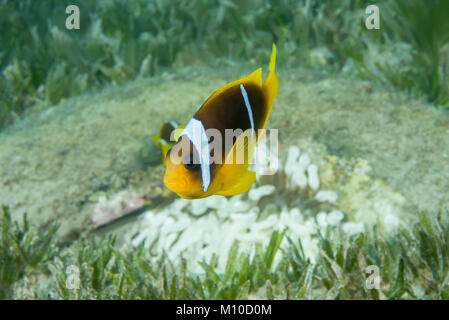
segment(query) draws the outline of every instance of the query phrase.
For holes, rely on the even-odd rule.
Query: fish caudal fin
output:
[[[272,107],[273,105],[273,101],[277,95],[279,88],[279,80],[275,72],[276,58],[276,48],[275,44],[273,44],[269,67],[269,73],[267,77],[263,83],[262,87],[267,103],[267,110],[268,110],[266,118],[264,124],[262,128],[264,128]]]

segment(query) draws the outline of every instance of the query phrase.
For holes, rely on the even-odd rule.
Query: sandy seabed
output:
[[[448,207],[449,194],[449,113],[404,94],[360,80],[302,70],[278,71],[281,87],[266,128],[279,128],[280,158],[285,166],[290,147],[298,147],[319,170],[320,190],[297,186],[286,176],[284,167],[278,176],[260,179],[254,189],[272,184],[277,189],[254,201],[245,195],[235,199],[211,200],[209,210],[197,216],[194,204],[178,199],[163,186],[163,165],[145,166],[142,161],[142,147],[152,155],[158,152],[141,141],[157,132],[163,122],[170,120],[186,123],[208,96],[220,86],[247,74],[240,68],[217,70],[185,68],[174,74],[165,74],[155,78],[137,80],[122,86],[106,88],[101,92],[68,99],[59,105],[40,111],[38,106],[23,119],[0,134],[0,202],[10,206],[15,218],[27,211],[32,222],[37,224],[60,223],[59,235],[68,242],[88,233],[96,227],[92,216],[99,206],[119,195],[127,194],[151,207],[146,213],[115,230],[124,242],[131,241],[131,234],[144,234],[152,215],[157,218],[151,226],[160,225],[157,230],[182,231],[193,224],[205,234],[213,223],[223,225],[226,221],[232,231],[232,223],[253,225],[259,220],[266,232],[287,225],[297,216],[298,228],[308,223],[314,224],[309,229],[329,224],[348,223],[377,223],[380,217],[388,217],[382,222],[387,225],[394,215],[407,223],[413,221],[419,211],[435,212]],[[318,191],[333,191],[339,196],[336,201],[316,201]],[[180,232],[176,237],[167,235],[161,247],[173,246],[179,251],[182,247],[174,246],[174,240],[183,236]],[[249,231],[242,227],[242,234],[233,236],[243,241],[258,241],[261,237],[241,236]],[[226,216],[220,208],[239,202],[240,206]],[[166,222],[171,219],[183,222],[168,229]],[[242,215],[242,205],[249,216]],[[232,238],[223,242],[232,245]]]

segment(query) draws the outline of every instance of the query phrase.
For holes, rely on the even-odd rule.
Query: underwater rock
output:
[[[91,217],[92,221],[98,226],[103,225],[144,206],[145,200],[140,196],[133,192],[124,191],[120,192],[110,199],[107,199],[106,196],[100,196],[97,203],[94,208],[93,213]]]

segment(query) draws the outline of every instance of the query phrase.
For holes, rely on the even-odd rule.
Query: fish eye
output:
[[[192,171],[198,169],[200,166],[200,164],[190,163],[186,163],[185,166],[186,169],[190,171]]]
[[[190,171],[196,170],[200,168],[200,164],[199,163],[194,161],[194,157],[193,154],[190,154],[188,158],[189,159],[185,159],[184,164],[185,168]]]

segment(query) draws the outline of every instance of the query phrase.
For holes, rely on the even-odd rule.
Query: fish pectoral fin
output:
[[[225,162],[220,170],[219,177],[215,177],[224,184],[215,194],[228,196],[240,194],[246,192],[254,182],[256,177],[256,173],[249,170],[249,165],[253,157],[256,144],[256,139],[254,134],[253,136],[251,129],[249,129],[239,135],[231,150],[228,153],[225,159]]]
[[[256,144],[257,143],[255,134],[253,136],[251,129],[247,129],[242,133],[238,136],[234,144],[227,154],[225,160],[225,164],[244,164],[248,165],[251,161],[254,155]]]
[[[252,171],[248,170],[244,171],[240,176],[236,176],[236,183],[231,185],[228,187],[219,191],[215,194],[226,196],[231,196],[240,194],[248,191],[254,182],[256,178],[256,173]]]

